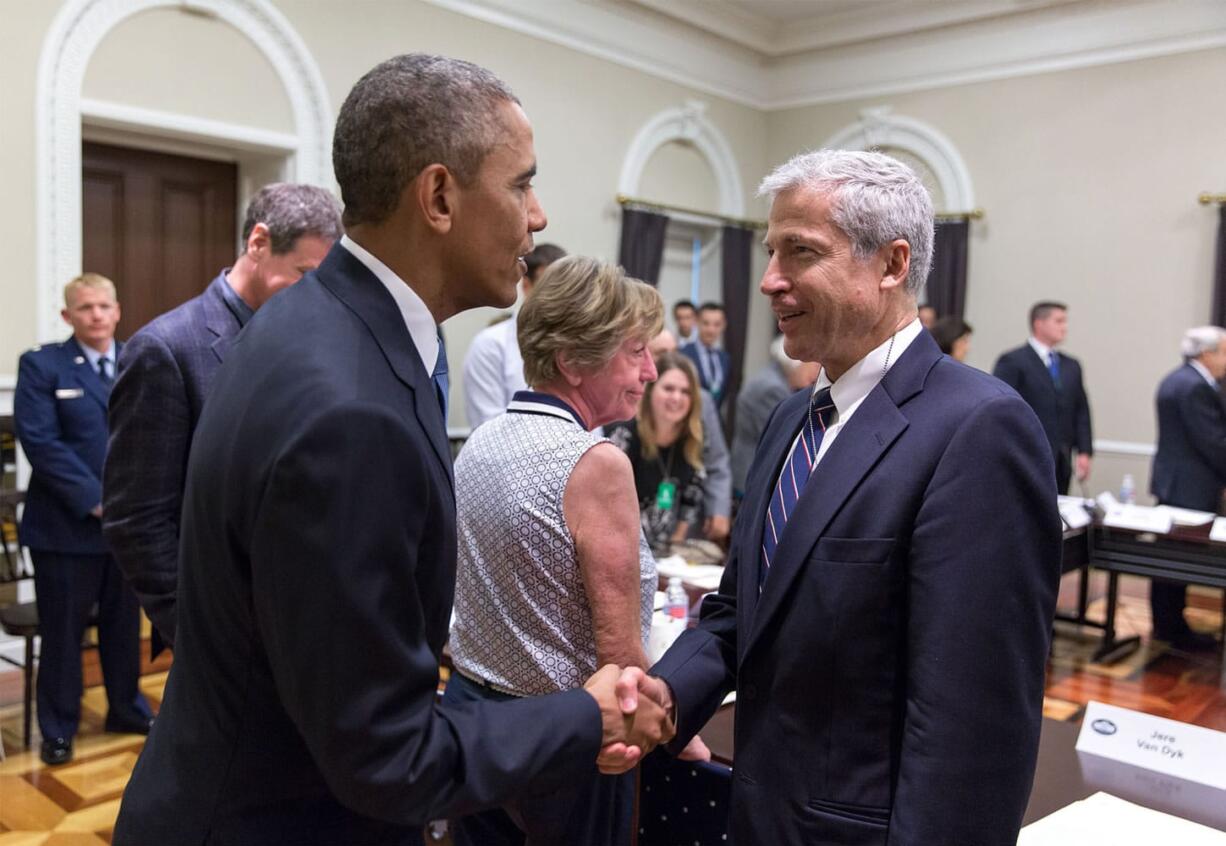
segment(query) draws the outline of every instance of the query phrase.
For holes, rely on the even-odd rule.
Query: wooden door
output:
[[[232,264],[237,254],[237,164],[87,142],[83,144],[83,270],[101,273],[115,281],[124,314],[117,335],[124,340],[148,321],[202,292],[221,269]]]

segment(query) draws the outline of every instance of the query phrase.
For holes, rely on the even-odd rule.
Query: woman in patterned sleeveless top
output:
[[[646,666],[645,648],[656,585],[655,562],[640,529],[632,468],[624,453],[592,429],[632,417],[646,387],[657,375],[646,343],[662,328],[663,304],[654,288],[625,276],[619,267],[580,257],[569,257],[552,264],[537,282],[518,319],[517,334],[529,390],[517,393],[507,410],[475,430],[456,461],[458,560],[454,621],[450,641],[455,668],[445,692],[444,708],[470,702],[542,694],[577,687],[602,664]],[[587,846],[621,846],[631,841],[635,774],[601,775],[594,766],[589,777],[543,796],[525,798],[502,808],[453,821],[456,844],[583,844]]]

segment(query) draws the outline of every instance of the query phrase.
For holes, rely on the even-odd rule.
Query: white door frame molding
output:
[[[744,196],[738,165],[729,143],[722,133],[706,116],[706,104],[698,100],[688,100],[681,106],[664,110],[653,117],[642,126],[632,141],[624,158],[618,184],[619,193],[630,196],[640,196],[640,183],[642,175],[652,155],[665,144],[676,141],[692,144],[708,163],[716,178],[719,201],[718,214],[734,217],[744,217]]]
[[[267,0],[66,0],[43,42],[36,86],[36,171],[37,329],[39,341],[55,339],[61,332],[58,297],[62,284],[82,271],[81,153],[82,87],[88,62],[106,35],[127,17],[155,8],[183,9],[226,22],[250,40],[276,70],[289,99],[294,122],[295,145],[287,179],[331,187],[330,152],[332,113],[322,75],[307,47],[284,16]],[[221,144],[233,139],[217,138]]]
[[[862,110],[858,121],[845,127],[826,139],[822,146],[829,149],[865,150],[876,147],[892,147],[907,151],[929,166],[941,189],[945,207],[937,211],[968,211],[976,208],[973,183],[968,169],[959,151],[950,139],[934,127],[913,118],[893,114],[889,106]]]

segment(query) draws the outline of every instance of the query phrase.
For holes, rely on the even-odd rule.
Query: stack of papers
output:
[[[1189,821],[1127,802],[1109,794],[1100,792],[1066,807],[1022,829],[1017,846],[1085,846],[1096,842],[1116,846],[1154,846],[1158,844],[1177,844],[1181,846],[1226,846],[1226,834]]]
[[[1174,525],[1189,526],[1202,526],[1214,520],[1215,515],[1209,512],[1205,512],[1164,505],[1155,507],[1156,511],[1169,515]]]
[[[1087,501],[1092,504],[1092,500],[1088,501],[1080,498],[1062,496],[1058,498],[1058,509],[1065,526],[1069,529],[1079,529],[1091,523],[1091,517],[1086,508]]]
[[[1104,513],[1103,525],[1110,527],[1123,528],[1141,532],[1150,532],[1158,534],[1166,534],[1170,532],[1173,522],[1171,510],[1167,509],[1119,503],[1110,493],[1104,492],[1097,497],[1097,503]]]

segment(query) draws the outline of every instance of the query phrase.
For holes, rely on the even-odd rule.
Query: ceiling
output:
[[[423,0],[441,7],[752,107],[773,110],[814,104],[873,98],[900,93],[1133,60],[1226,46],[1226,0]]]
[[[1082,1],[1069,0],[628,0],[633,3],[671,17],[697,29],[750,48],[767,57],[781,56],[897,35],[1032,12],[1038,9]]]

